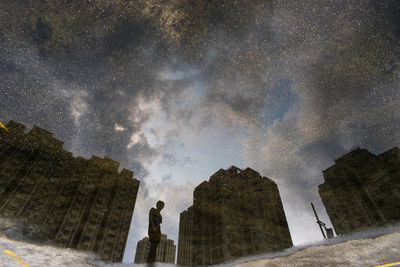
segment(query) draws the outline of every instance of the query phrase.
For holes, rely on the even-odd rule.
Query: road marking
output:
[[[400,261],[398,262],[396,262],[382,265],[376,266],[374,267],[380,267],[393,266],[400,265]]]
[[[8,130],[0,121],[0,128],[2,128],[6,130],[7,132]]]
[[[15,260],[24,265],[24,267],[30,267],[29,264],[28,264],[13,252],[9,250],[4,250],[2,251],[15,259]]]

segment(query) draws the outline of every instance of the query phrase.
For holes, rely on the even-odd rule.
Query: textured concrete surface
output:
[[[17,267],[28,266],[32,267],[37,266],[75,266],[77,267],[94,266],[86,262],[88,258],[95,259],[96,255],[70,249],[51,247],[53,246],[44,246],[32,244],[20,241],[11,240],[0,234],[0,266],[13,267]],[[7,251],[11,251],[15,256],[10,255]]]
[[[400,261],[400,233],[397,232],[373,238],[366,238],[355,240],[349,240],[344,242],[333,244],[324,244],[305,248],[297,251],[287,256],[267,259],[250,260],[245,262],[231,265],[229,266],[243,267],[280,266],[278,267],[293,266],[361,266],[376,266]]]

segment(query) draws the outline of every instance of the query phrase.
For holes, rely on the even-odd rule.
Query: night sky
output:
[[[295,245],[322,239],[309,203],[313,201],[322,220],[331,225],[318,195],[317,186],[323,182],[321,171],[334,164],[333,160],[358,146],[379,154],[400,144],[400,0],[359,1],[325,0],[290,1],[278,0],[186,0],[102,0],[63,1],[53,0],[1,0],[0,5],[0,121],[16,120],[30,127],[37,125],[48,130],[65,143],[64,148],[82,157],[105,156],[121,162],[121,166],[133,170],[141,183],[124,261],[133,262],[137,241],[147,235],[148,211],[158,199],[164,200],[162,231],[178,243],[179,214],[192,204],[194,188],[221,168],[227,169],[232,165],[242,168],[250,167],[278,183],[293,240]]]

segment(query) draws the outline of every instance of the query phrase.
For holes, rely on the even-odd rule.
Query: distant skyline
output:
[[[378,154],[400,144],[400,2],[395,0],[336,1],[234,0],[199,1],[125,0],[104,1],[98,0],[56,1],[2,1],[0,21],[0,123],[14,120],[30,126],[37,125],[48,130],[65,143],[64,148],[81,157],[106,156],[120,162],[122,167],[132,170],[141,181],[124,262],[133,262],[137,241],[147,235],[148,212],[159,199],[165,200],[161,230],[177,243],[178,237],[179,214],[192,204],[194,188],[221,168],[226,169],[233,165],[243,169],[248,167],[277,182],[294,245],[323,239],[309,204],[313,202],[322,222],[330,223],[318,194],[318,185],[323,182],[322,171],[334,164],[333,160],[358,146]]]

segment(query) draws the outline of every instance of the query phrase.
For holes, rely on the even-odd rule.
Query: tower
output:
[[[400,220],[400,214],[398,211],[400,208],[400,149],[396,147],[377,156],[371,153],[367,150],[358,148],[350,152],[335,160],[335,164],[322,172],[325,182],[319,186],[319,193],[332,223],[337,234],[346,234],[366,227],[386,225]]]
[[[125,246],[139,186],[139,180],[133,178],[133,172],[125,169],[118,173],[119,162],[106,158],[101,158],[94,156],[88,160],[80,157],[76,158],[69,152],[64,150],[62,142],[54,138],[50,132],[35,126],[27,134],[23,125],[10,120],[6,125],[9,131],[0,130],[0,215],[15,220],[24,220],[39,227],[45,235],[39,240],[34,241],[45,243],[53,243],[67,247],[96,252],[100,254],[103,259],[113,261],[122,261]]]
[[[157,248],[156,255],[156,262],[173,263],[174,265],[175,261],[176,246],[173,240],[167,238],[167,235],[163,234],[162,233],[160,242]],[[139,264],[146,263],[148,254],[150,249],[150,241],[147,236],[138,242],[137,246],[134,263]]]
[[[249,168],[241,170],[233,166],[227,170],[221,169],[211,176],[209,180],[202,183],[195,188],[193,204],[188,210],[181,213],[180,220],[178,251],[178,264],[189,265],[204,265],[217,264],[233,258],[272,251],[280,250],[292,246],[292,243],[278,189],[274,182]]]

